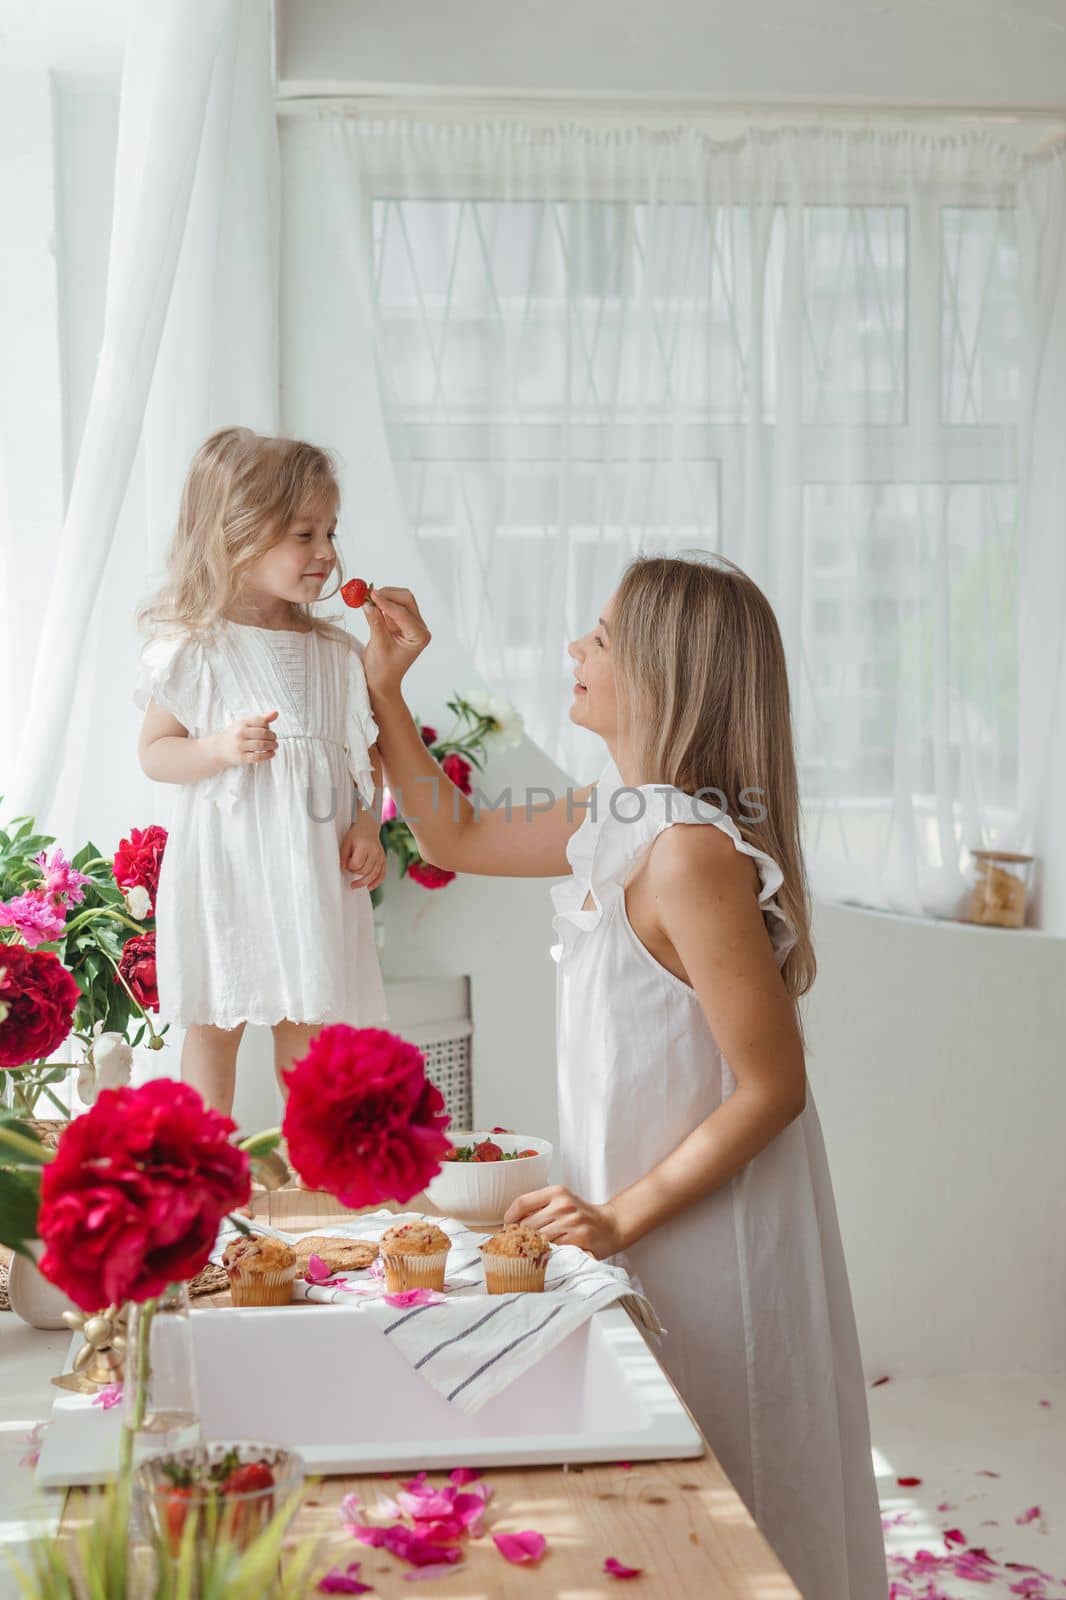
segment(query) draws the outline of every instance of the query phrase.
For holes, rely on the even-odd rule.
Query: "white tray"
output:
[[[369,1320],[352,1307],[304,1304],[280,1308],[207,1308],[192,1313],[204,1438],[272,1440],[299,1450],[310,1473],[337,1474],[380,1471],[697,1457],[703,1453],[703,1440],[651,1350],[626,1313],[616,1306],[599,1312],[472,1417],[460,1411],[428,1385]],[[36,1473],[41,1487],[99,1483],[114,1475],[122,1408],[104,1411],[87,1397],[58,1391]]]

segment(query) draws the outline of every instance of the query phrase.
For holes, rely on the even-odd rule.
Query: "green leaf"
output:
[[[0,1243],[15,1250],[37,1237],[37,1223],[39,1204],[39,1175],[24,1170],[16,1171],[0,1168]]]
[[[9,1112],[0,1112],[0,1157],[5,1167],[17,1167],[21,1169],[28,1169],[48,1163],[49,1155],[38,1137],[28,1125]],[[5,1139],[4,1134],[11,1134],[18,1143],[13,1145]]]

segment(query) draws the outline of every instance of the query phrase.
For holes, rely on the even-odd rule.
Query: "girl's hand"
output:
[[[431,636],[411,592],[402,588],[372,589],[363,609],[372,635],[363,655],[363,667],[369,691],[379,693],[398,688],[409,667],[430,642]]]
[[[248,715],[238,718],[227,728],[215,736],[215,748],[219,757],[227,767],[271,760],[277,750],[277,737],[269,725],[280,714],[275,710],[262,715]]]
[[[624,1248],[615,1216],[611,1205],[593,1205],[559,1184],[518,1197],[505,1213],[504,1223],[521,1222],[537,1230],[552,1243],[576,1245],[600,1259],[616,1254]]]
[[[386,855],[379,838],[377,821],[368,813],[364,813],[365,822],[362,817],[348,828],[341,842],[340,851],[340,861],[342,869],[355,875],[351,880],[350,887],[371,890],[379,886],[386,876]]]

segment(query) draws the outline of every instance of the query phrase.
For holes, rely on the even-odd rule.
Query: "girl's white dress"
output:
[[[354,791],[373,802],[373,773],[368,750],[378,739],[362,665],[362,647],[352,636],[265,629],[223,621],[206,642],[185,634],[156,635],[142,650],[134,701],[144,709],[150,697],[176,717],[194,737],[223,730],[242,714],[276,712],[277,753],[268,761],[228,768],[206,780],[179,786],[162,864],[156,908],[158,990],[162,1015],[179,1025],[342,1021],[357,1026],[386,1024],[386,1000],[376,951],[369,891],[352,887],[340,864],[339,843],[355,815]]]
[[[667,1331],[659,1354],[730,1478],[805,1600],[886,1600],[888,1585],[859,1344],[819,1117],[808,1085],[805,1110],[731,1181],[637,1243],[620,1260],[640,1281]],[[626,791],[612,762],[596,784],[597,817],[588,814],[567,845],[573,876],[551,891],[556,905],[557,1031],[561,1141],[566,1185],[598,1204],[648,1173],[737,1088],[693,990],[659,964],[637,937],[626,914],[624,885],[659,832],[674,823],[716,825],[758,866],[765,920],[780,965],[795,939],[773,897],[784,881],[778,864],[743,840],[731,818],[678,790],[653,785]]]

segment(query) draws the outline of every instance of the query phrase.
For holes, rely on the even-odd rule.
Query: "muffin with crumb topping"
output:
[[[383,1264],[386,1291],[392,1294],[423,1287],[443,1292],[450,1239],[441,1229],[429,1222],[415,1222],[395,1225],[383,1234],[380,1241],[380,1258]]]
[[[545,1275],[551,1247],[542,1234],[527,1225],[515,1223],[506,1226],[481,1245],[487,1293],[496,1295],[520,1292],[543,1292],[545,1285]]]
[[[223,1254],[223,1262],[229,1278],[231,1301],[234,1306],[273,1306],[287,1304],[292,1300],[293,1284],[297,1270],[297,1259],[294,1251],[283,1241],[268,1235],[241,1236],[228,1242]]]

